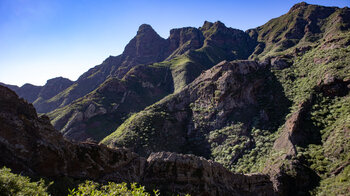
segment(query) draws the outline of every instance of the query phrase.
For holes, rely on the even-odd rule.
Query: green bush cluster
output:
[[[118,184],[111,182],[110,182],[106,185],[101,185],[95,182],[91,181],[86,181],[86,182],[79,185],[77,189],[73,189],[69,191],[69,196],[150,196],[152,195],[159,196],[160,194],[158,190],[153,190],[153,194],[147,193],[144,186],[137,185],[136,183],[131,183],[129,188],[127,183],[122,183]]]
[[[260,172],[264,169],[266,160],[268,159],[272,150],[272,147],[277,135],[277,132],[272,133],[268,130],[256,129],[258,128],[253,127],[251,131],[251,135],[253,144],[251,148],[247,148],[244,150],[242,158],[239,159],[236,164],[233,165],[232,170],[235,172],[252,173],[256,172]]]
[[[11,172],[11,169],[4,167],[0,170],[0,195],[9,196],[7,195],[29,196],[44,196],[49,195],[47,191],[48,186],[42,179],[36,182],[30,181],[32,180],[28,177],[22,176]]]

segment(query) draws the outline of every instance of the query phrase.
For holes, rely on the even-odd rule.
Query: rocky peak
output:
[[[217,21],[212,25],[215,27],[219,29],[226,29],[227,28],[224,23],[221,22],[221,21]]]
[[[137,32],[137,35],[150,33],[151,34],[157,34],[154,30],[151,25],[147,24],[144,24],[140,25],[140,26]]]
[[[230,34],[234,33],[234,31],[240,32],[242,31],[226,27],[225,24],[220,21],[216,21],[215,23],[211,23],[206,21],[205,22],[202,28],[199,29],[203,32],[203,34],[206,39],[210,39],[214,36],[218,36],[217,35],[221,36],[224,34]]]
[[[203,25],[200,29],[203,31],[209,30],[213,25],[213,23],[211,22],[205,21]]]
[[[299,3],[298,3],[293,6],[292,7],[289,12],[291,12],[295,10],[302,9],[310,5],[305,2],[301,2]]]
[[[162,46],[164,46],[165,40],[158,35],[151,26],[147,24],[144,24],[139,27],[137,34],[127,45],[124,50],[123,55],[124,57],[131,56],[142,56],[146,57],[152,55],[156,55],[157,52],[160,52]]]
[[[157,34],[150,25],[144,24],[140,26],[136,36],[127,44],[121,57],[121,62],[120,68],[111,74],[116,74],[120,78],[124,76],[130,69],[132,67],[139,64],[151,64],[155,62],[163,61],[169,54],[168,49],[168,42]]]

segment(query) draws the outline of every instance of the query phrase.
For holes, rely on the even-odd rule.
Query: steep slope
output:
[[[286,14],[248,32],[258,43],[255,52],[248,58],[263,59],[263,63],[259,63],[240,61],[220,64],[205,72],[192,83],[176,93],[167,97],[126,120],[114,133],[104,139],[102,143],[114,146],[126,146],[142,154],[148,154],[154,151],[165,150],[203,155],[222,163],[232,171],[249,172],[263,171],[270,174],[276,190],[283,195],[298,195],[319,194],[324,195],[347,194],[350,180],[348,176],[349,172],[349,115],[350,53],[350,8],[325,7],[301,3],[296,5]],[[247,72],[240,73],[235,67],[246,67]]]
[[[248,45],[253,49],[254,43],[247,34],[242,31],[226,27],[220,22],[213,23],[205,22],[201,29],[189,27],[171,30],[169,38],[162,44],[169,43],[166,47],[162,45],[162,51],[168,48],[168,51],[173,51],[171,54],[165,53],[169,57],[165,61],[148,65],[137,66],[128,71],[121,79],[116,75],[105,82],[95,90],[82,98],[75,101],[73,103],[49,113],[49,115],[55,127],[60,130],[69,138],[82,141],[90,138],[99,141],[112,132],[129,116],[133,113],[139,111],[161,99],[175,90],[179,90],[192,81],[203,71],[211,67],[216,63],[226,59],[236,59],[247,58],[249,55]],[[146,50],[141,47],[152,47],[142,45],[155,42],[149,40],[145,43],[130,44],[136,41],[132,40],[126,48],[124,53],[134,55],[133,59],[139,63],[147,57],[146,53],[139,52]],[[149,25],[142,25],[136,37],[151,34],[148,39],[160,39]],[[131,68],[123,66],[118,69],[114,74],[121,74],[123,70],[127,70]],[[103,89],[115,89],[119,89],[114,93],[108,92]],[[131,45],[136,48],[136,54],[131,53]],[[154,50],[160,50],[156,45]],[[152,58],[161,58],[151,55]],[[162,56],[163,52],[158,54]]]
[[[0,85],[0,166],[6,166],[19,173],[36,177],[44,177],[52,179],[63,177],[69,177],[83,180],[88,179],[100,182],[112,181],[117,182],[137,182],[152,188],[159,188],[164,194],[171,193],[202,195],[273,195],[274,193],[271,182],[266,175],[260,174],[245,175],[232,173],[219,164],[193,155],[184,155],[162,152],[152,154],[147,160],[126,149],[112,149],[105,146],[91,143],[73,143],[64,139],[60,133],[53,128],[46,116],[38,117],[33,106],[17,96],[14,92]]]
[[[62,108],[60,108],[49,114],[55,127],[63,133],[65,137],[76,140],[83,141],[89,139],[97,140],[99,141],[116,129],[129,114],[139,111],[147,106],[152,104],[167,95],[173,92],[173,84],[170,69],[163,67],[138,66],[133,68],[121,79],[113,77],[108,79],[98,88],[91,93]]]

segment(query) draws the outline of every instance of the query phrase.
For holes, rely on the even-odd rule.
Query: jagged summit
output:
[[[300,8],[304,8],[310,5],[311,4],[309,4],[305,2],[302,2],[298,3],[291,7],[290,11],[289,12],[296,10]]]
[[[217,28],[227,28],[224,23],[220,22],[222,21],[217,21],[213,23],[214,22],[205,21],[203,25],[199,28],[203,31],[206,31],[213,27],[213,26]]]
[[[219,28],[227,28],[225,24],[220,21],[216,21],[213,25]]]
[[[157,34],[155,30],[153,29],[151,25],[147,24],[144,24],[140,25],[138,30],[137,33],[137,34],[148,33],[153,33]]]
[[[213,23],[208,21],[204,21],[204,23],[201,28],[204,29],[209,29],[213,24]]]

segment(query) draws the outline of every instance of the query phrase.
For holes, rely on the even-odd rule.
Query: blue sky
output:
[[[284,1],[279,0],[253,1],[238,1],[228,0],[218,1],[196,0],[180,0],[174,1],[162,0],[145,0],[141,1],[125,0],[0,0],[0,82],[19,85],[30,83],[37,85],[44,85],[47,79],[60,76],[66,77],[75,80],[83,73],[92,67],[99,64],[110,55],[117,55],[121,53],[128,42],[136,33],[139,25],[146,23],[151,25],[164,38],[168,38],[170,29],[188,26],[199,27],[206,20],[213,22],[220,20],[227,26],[244,30],[262,25],[271,19],[279,16],[287,12],[291,6],[301,1],[288,0]],[[313,0],[306,3],[340,7],[350,6],[350,0]]]

